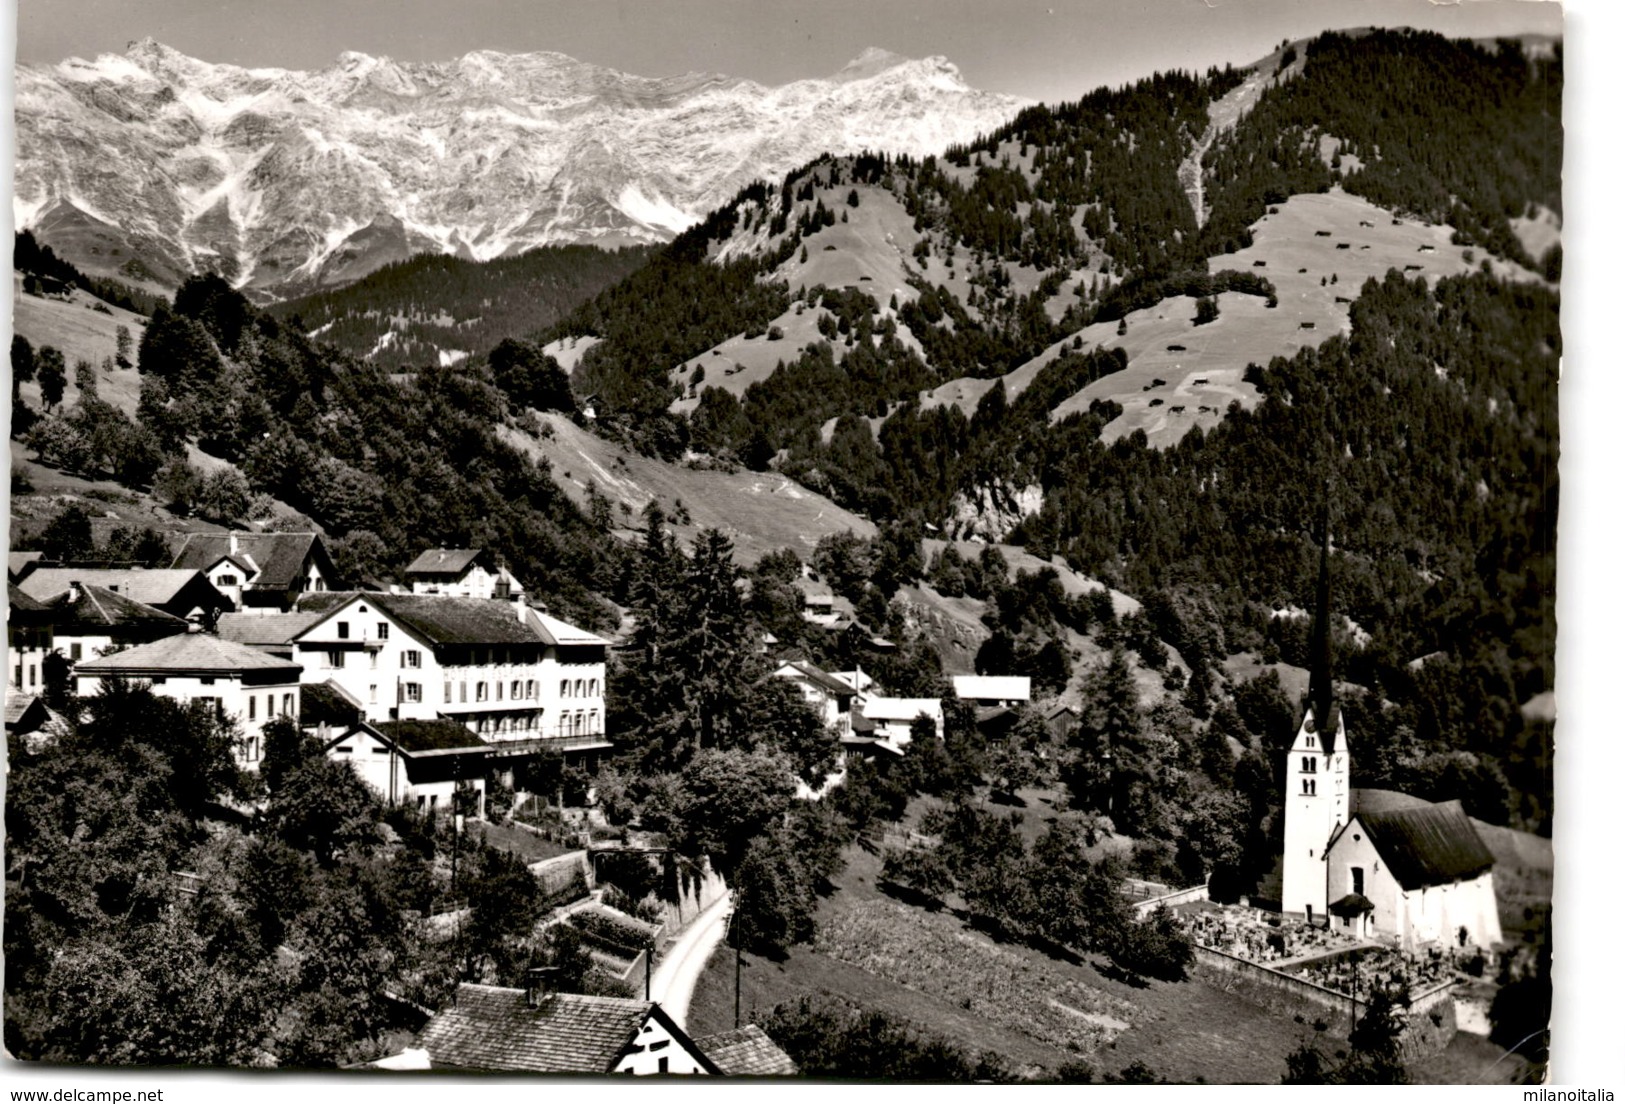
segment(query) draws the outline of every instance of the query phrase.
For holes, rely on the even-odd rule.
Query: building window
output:
[[[585,685],[584,680],[577,679],[575,683],[574,690],[574,696],[579,697],[585,696]]]
[[[513,700],[520,700],[523,695],[523,683],[519,680],[514,680],[511,685],[510,692],[510,698]]]
[[[415,669],[421,667],[421,652],[416,649],[407,649],[402,652],[402,666],[406,668],[411,668]]]
[[[524,697],[528,700],[534,700],[536,697],[536,680],[532,679],[525,682],[525,692]]]
[[[294,693],[285,693],[283,696],[283,716],[293,716],[295,713],[294,698]]]
[[[503,682],[500,679],[495,682],[495,700],[499,702],[503,700],[504,686]]]
[[[246,761],[255,762],[259,759],[259,750],[258,739],[254,737],[250,737],[245,740],[244,751]]]
[[[1353,893],[1363,895],[1364,891],[1364,872],[1362,867],[1351,867],[1351,872]]]
[[[377,704],[377,684],[369,684],[369,704]]]
[[[597,710],[592,710],[589,715],[588,735],[594,735],[598,734],[602,731],[599,725],[599,714]]]
[[[417,703],[422,701],[422,689],[421,684],[413,682],[408,682],[403,684],[403,696],[405,701],[412,703]]]
[[[389,639],[389,625],[385,622],[378,623],[377,638],[381,642]]]
[[[560,689],[559,693],[561,698],[565,698],[569,697],[569,682],[565,680],[560,682]]]
[[[256,719],[256,712],[257,700],[254,696],[250,695],[247,701],[248,710],[247,715],[248,720],[252,721]]]
[[[70,659],[76,662],[82,659],[82,644],[75,643],[70,646]]]
[[[337,624],[337,635],[339,639],[349,639],[349,624],[345,621],[339,621]]]
[[[335,649],[327,650],[327,667],[333,669],[342,669],[345,665],[345,652],[341,649]]]
[[[233,574],[227,573],[219,576],[216,585],[219,586],[234,586],[238,585],[238,578]]]
[[[600,695],[600,687],[597,679],[592,679],[589,685],[589,696],[596,697]]]
[[[216,681],[214,677],[200,677],[199,681],[201,685],[214,685]]]
[[[444,682],[444,702],[448,704],[453,702],[453,685],[450,681]]]
[[[465,703],[468,701],[468,682],[465,680],[459,683],[459,703]]]
[[[484,681],[480,681],[476,683],[476,702],[485,702],[488,698],[488,684]]]

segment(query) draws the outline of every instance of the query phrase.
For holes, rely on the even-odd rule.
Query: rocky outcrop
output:
[[[1014,486],[1001,481],[977,487],[968,495],[962,491],[952,499],[952,511],[948,526],[949,538],[961,540],[978,539],[990,542],[1001,542],[1023,519],[1037,512],[1043,505],[1043,489],[1037,484]]]

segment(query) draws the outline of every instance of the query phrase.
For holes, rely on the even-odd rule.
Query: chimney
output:
[[[231,555],[236,555],[239,550],[238,538],[236,532],[229,533],[229,550]]]
[[[67,594],[67,604],[72,605],[77,604],[81,596],[81,585],[77,580],[69,582]]]
[[[543,999],[553,993],[558,971],[558,967],[534,967],[527,970],[526,1001],[528,1008],[539,1008]]]

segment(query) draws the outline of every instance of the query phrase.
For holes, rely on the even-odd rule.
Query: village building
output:
[[[37,695],[44,691],[44,658],[54,649],[54,615],[48,607],[15,585],[8,583],[9,608],[7,626],[8,704],[13,695]]]
[[[458,597],[511,599],[524,593],[524,588],[514,576],[483,549],[437,549],[424,551],[407,568],[405,574],[414,594],[434,594]]]
[[[229,597],[237,610],[249,613],[288,612],[302,593],[338,590],[337,573],[320,536],[314,533],[281,533],[231,532],[190,534],[175,558],[171,567],[201,571],[221,593]]]
[[[936,698],[898,698],[870,696],[864,702],[861,708],[862,723],[854,720],[854,735],[862,734],[866,727],[873,742],[886,750],[901,753],[913,738],[913,727],[917,719],[924,717],[931,722],[936,736],[940,739],[943,734],[944,720],[941,700]]]
[[[222,613],[235,609],[234,600],[220,591],[197,569],[102,568],[39,565],[27,570],[16,584],[32,598],[48,604],[54,602],[76,585],[100,587],[157,610],[209,627]]]
[[[526,990],[466,983],[460,983],[450,1003],[431,1018],[418,1037],[417,1063],[392,1062],[383,1068],[424,1068],[449,1071],[572,1074],[720,1074],[722,1070],[657,1003],[643,1000],[548,992],[536,985]]]
[[[73,663],[193,630],[196,626],[180,618],[105,588],[89,584],[70,583],[69,590],[50,604],[54,621],[55,649]]]
[[[368,722],[448,719],[462,725],[489,744],[493,760],[558,751],[590,765],[611,746],[604,729],[605,640],[538,611],[523,601],[359,592],[304,596],[299,612],[321,614],[292,638],[294,660],[304,668],[305,682],[332,681],[359,703]]]
[[[468,795],[461,810],[473,818],[484,818],[488,745],[461,724],[447,720],[382,722],[375,725],[364,720],[362,707],[340,687],[331,681],[303,686],[300,727],[321,742],[324,754],[336,761],[349,763],[359,777],[390,806],[406,805],[429,815],[455,809],[454,796],[460,789]]]
[[[205,702],[240,726],[242,736],[237,755],[239,766],[256,771],[263,756],[263,727],[278,716],[298,720],[300,713],[300,666],[255,649],[199,631],[170,637],[97,658],[84,660],[74,667],[78,695],[93,694],[106,679],[140,680],[150,685],[153,693],[184,703]]]
[[[854,702],[861,706],[864,699],[851,685],[806,661],[789,661],[781,664],[774,672],[775,677],[784,679],[796,686],[805,701],[815,710],[826,727],[841,736],[850,734]]]
[[[216,623],[216,634],[223,638],[251,646],[284,659],[293,659],[296,649],[294,643],[295,638],[326,615],[318,611],[302,611],[287,613],[224,613]]]

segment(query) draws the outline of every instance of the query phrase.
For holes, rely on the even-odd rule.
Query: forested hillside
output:
[[[323,342],[387,369],[400,369],[488,351],[502,341],[548,326],[594,295],[625,278],[648,260],[653,250],[642,246],[611,250],[578,245],[541,247],[516,256],[481,262],[440,254],[424,254],[383,267],[354,283],[279,303],[267,309],[277,318],[298,323]]]

